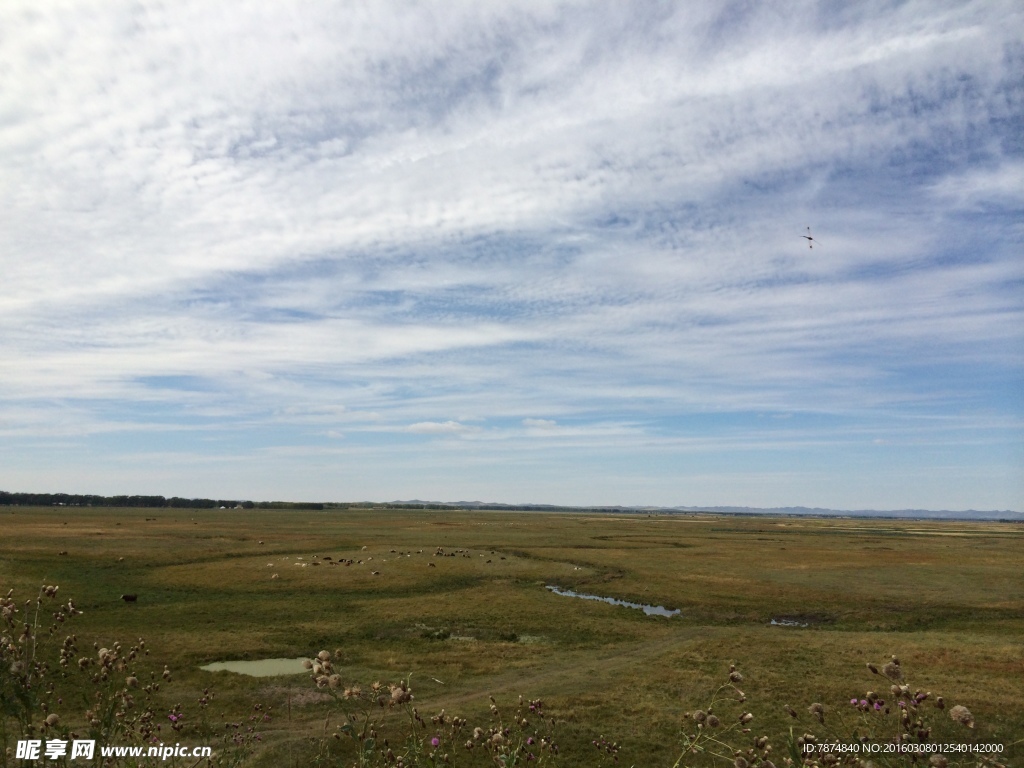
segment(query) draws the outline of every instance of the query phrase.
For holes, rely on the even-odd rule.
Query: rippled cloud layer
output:
[[[1024,508],[1024,236],[1024,14],[1015,2],[792,4],[785,9],[724,3],[284,4],[134,3],[4,4],[0,16],[0,488],[23,490],[333,500],[417,498],[582,504],[728,504],[762,506]]]

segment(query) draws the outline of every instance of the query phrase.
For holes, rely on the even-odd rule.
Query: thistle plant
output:
[[[889,684],[884,693],[869,689],[861,696],[851,698],[846,706],[832,707],[813,701],[802,714],[787,704],[782,708],[795,722],[786,741],[784,757],[775,756],[769,735],[758,735],[751,726],[755,715],[745,710],[746,695],[737,687],[744,677],[731,665],[727,681],[715,690],[707,707],[684,714],[683,751],[673,768],[715,763],[741,768],[774,768],[778,765],[811,768],[854,766],[858,768],[917,765],[932,768],[951,768],[955,766],[985,766],[1006,768],[1001,750],[1010,745],[997,745],[989,751],[973,747],[955,751],[941,745],[971,745],[975,720],[966,705],[947,706],[942,696],[911,686],[897,656],[882,665],[867,664],[868,670]]]
[[[11,590],[0,600],[0,711],[0,746],[5,760],[12,743],[19,738],[36,738],[41,733],[62,731],[61,718],[54,708],[63,701],[57,694],[53,678],[55,671],[44,657],[47,645],[53,642],[61,627],[74,617],[81,614],[72,601],[57,602],[58,586],[42,585],[35,601],[27,600],[20,609]],[[63,677],[75,656],[77,637],[69,634],[59,649],[58,674]],[[46,609],[50,612],[50,625],[43,630]]]
[[[689,761],[704,755],[730,762],[737,768],[760,766],[764,768],[775,768],[775,764],[769,759],[772,748],[768,736],[748,737],[753,732],[750,725],[755,716],[743,706],[747,700],[746,694],[737,686],[744,678],[734,665],[730,665],[727,681],[717,688],[705,708],[685,713],[683,717],[684,723],[682,735],[683,749],[673,768],[689,765]],[[741,748],[737,746],[739,737],[747,736],[748,745]]]
[[[128,647],[119,642],[103,645],[94,643],[90,652],[80,652],[78,634],[68,634],[58,643],[69,621],[82,613],[72,601],[57,600],[58,586],[43,585],[36,598],[19,606],[10,590],[0,602],[0,766],[15,765],[15,744],[20,740],[58,741],[93,740],[97,746],[149,747],[187,735],[209,735],[210,728],[191,722],[180,703],[167,708],[159,703],[161,687],[170,683],[173,675],[166,665],[160,672],[143,668],[149,652],[142,637]],[[249,724],[240,738],[237,733],[223,739],[223,747],[205,764],[227,768],[241,764],[251,753],[258,736],[255,722]],[[134,756],[100,757],[98,748],[93,761],[111,767],[150,764]],[[65,752],[46,758],[46,765],[63,766],[83,764]],[[198,703],[201,713],[214,695],[206,689]],[[179,766],[179,759],[159,759],[160,765]],[[267,716],[257,704],[260,723]],[[74,703],[85,702],[81,710]]]
[[[347,740],[355,749],[353,768],[436,768],[461,765],[491,765],[506,768],[527,765],[555,765],[559,749],[551,733],[555,721],[544,714],[542,701],[520,699],[508,717],[491,697],[490,722],[472,729],[464,718],[450,715],[443,708],[436,716],[424,717],[413,703],[414,697],[409,678],[388,684],[375,682],[364,689],[357,685],[345,686],[333,663],[339,652],[333,655],[325,650],[306,662],[313,684],[332,698],[343,719],[328,740],[329,714],[316,758],[317,765],[332,764],[329,742]],[[385,736],[385,720],[394,715],[398,721],[395,725],[404,735],[396,737]],[[396,729],[393,725],[387,732],[393,734]]]
[[[897,656],[893,655],[883,664],[867,663],[867,669],[886,683],[850,699],[848,705],[834,708],[827,715],[822,705],[813,705],[809,712],[818,722],[818,734],[807,733],[792,740],[791,757],[795,763],[800,755],[806,765],[861,765],[870,762],[876,766],[928,765],[934,768],[965,765],[1003,767],[1001,753],[970,750],[959,752],[941,752],[939,745],[950,744],[970,746],[973,741],[974,717],[964,704],[947,707],[944,698],[924,689],[912,686]],[[824,744],[859,745],[859,754],[823,753],[820,747]],[[813,753],[806,745],[814,745]]]
[[[220,746],[206,764],[213,768],[234,768],[245,764],[262,741],[261,725],[271,722],[271,708],[255,703],[246,722],[228,722],[224,724],[224,732],[220,738]],[[208,688],[198,702],[202,708],[206,706],[204,699],[212,698]]]
[[[559,748],[553,736],[555,720],[545,715],[542,699],[527,701],[521,696],[511,718],[505,719],[494,698],[490,698],[491,723],[488,728],[474,728],[473,741],[467,741],[466,748],[471,750],[479,745],[490,758],[493,765],[507,768],[529,764],[544,765],[553,765],[557,763]]]
[[[418,715],[411,706],[413,695],[408,683],[404,681],[388,686],[376,681],[365,690],[357,685],[343,686],[341,675],[335,669],[333,659],[341,653],[321,650],[314,659],[305,660],[305,668],[310,671],[310,679],[318,689],[328,694],[332,699],[343,720],[331,735],[335,741],[347,740],[354,746],[356,753],[355,765],[359,768],[382,765],[399,765],[403,767],[418,764],[408,761],[405,754],[396,754],[388,740],[377,741],[385,719],[396,707],[405,709],[408,716],[414,723]],[[315,762],[318,766],[332,763],[328,733],[331,714],[324,721],[323,732]]]

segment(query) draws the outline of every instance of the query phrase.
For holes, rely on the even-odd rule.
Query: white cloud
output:
[[[1024,204],[1024,160],[1007,160],[996,167],[986,168],[973,168],[942,178],[932,188],[934,195],[941,201],[955,204],[958,208],[971,210],[986,204],[1005,205],[1020,209]]]
[[[528,418],[522,420],[523,425],[529,428],[539,430],[553,430],[558,428],[557,422],[553,420],[545,419]]]
[[[462,434],[475,431],[479,428],[468,425],[465,425],[455,421],[448,421],[444,422],[420,422],[412,424],[407,427],[408,432],[420,434]]]

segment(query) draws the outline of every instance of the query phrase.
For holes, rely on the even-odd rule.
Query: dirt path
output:
[[[424,697],[432,708],[452,708],[478,702],[486,702],[490,695],[501,701],[520,694],[534,697],[576,684],[581,679],[586,679],[588,688],[602,681],[613,682],[622,680],[623,674],[632,668],[654,664],[658,658],[687,640],[695,637],[700,630],[695,627],[676,627],[664,637],[641,643],[626,644],[602,650],[581,650],[569,654],[561,653],[542,668],[526,670],[520,669],[512,670],[476,683],[474,691],[454,691],[449,694],[435,692],[441,688],[437,685]]]

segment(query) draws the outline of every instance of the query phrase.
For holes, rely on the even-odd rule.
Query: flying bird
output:
[[[809,248],[813,250],[813,244],[815,240],[811,234],[810,226],[807,226],[807,235],[802,235],[800,236],[808,241]]]

